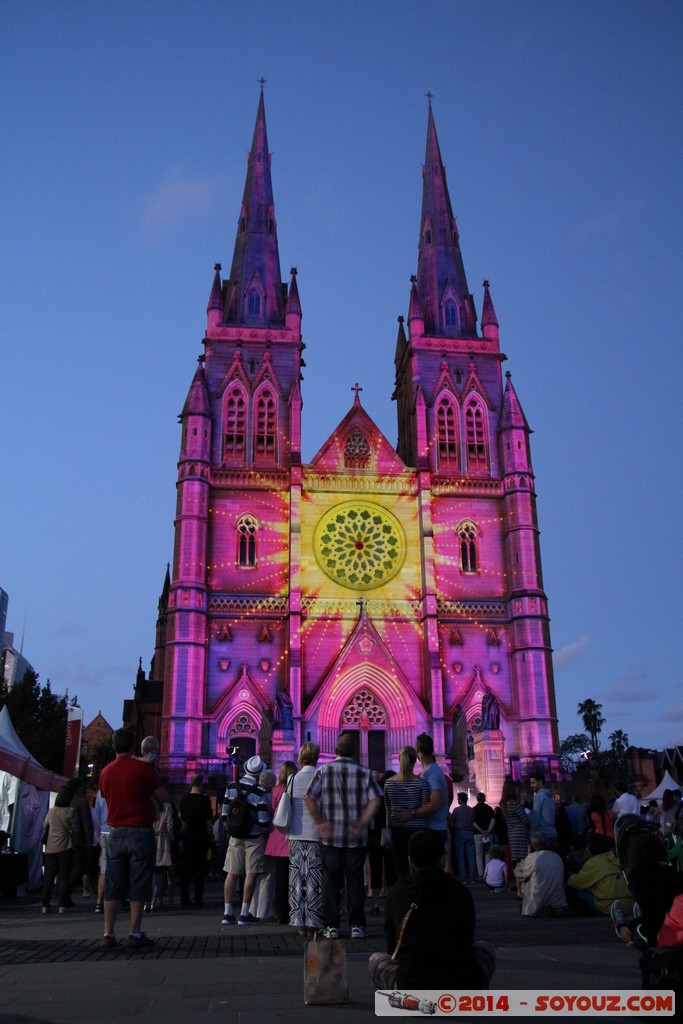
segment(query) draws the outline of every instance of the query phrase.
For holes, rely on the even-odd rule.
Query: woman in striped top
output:
[[[405,878],[409,875],[408,854],[407,849],[409,840],[415,831],[426,827],[426,819],[420,817],[415,813],[430,801],[430,788],[426,779],[415,775],[413,770],[417,759],[416,749],[408,745],[399,752],[399,772],[385,783],[384,794],[387,816],[387,821],[391,829],[392,848],[398,879]],[[410,819],[400,824],[395,819],[395,813],[407,809],[412,813]]]

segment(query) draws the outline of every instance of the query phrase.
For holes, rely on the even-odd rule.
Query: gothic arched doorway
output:
[[[340,724],[340,731],[353,737],[355,745],[355,757],[360,763],[368,766],[371,770],[383,773],[387,766],[387,731],[388,725],[386,711],[371,690],[363,688],[356,692],[342,712]]]

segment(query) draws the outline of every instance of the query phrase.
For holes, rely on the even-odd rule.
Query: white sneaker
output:
[[[360,926],[353,926],[351,933],[351,939],[362,939],[366,937],[366,932],[364,928]]]
[[[323,932],[323,938],[332,939],[339,939],[339,932],[338,928],[334,927],[326,927]]]

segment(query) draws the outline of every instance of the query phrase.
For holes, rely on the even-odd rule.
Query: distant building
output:
[[[664,748],[662,767],[663,771],[668,771],[672,777],[676,779],[679,783],[683,780],[683,747],[679,745],[669,748]]]
[[[14,643],[14,633],[6,631],[9,600],[9,596],[7,592],[0,588],[0,636],[2,640],[2,646],[0,658],[0,667],[5,684],[9,689],[17,682],[21,682],[26,671],[34,671],[33,667],[20,650],[16,650]]]
[[[4,631],[2,649],[2,675],[7,687],[11,688],[14,684],[23,680],[26,671],[34,671],[33,666],[14,646],[14,633]]]
[[[150,667],[149,677],[144,673],[141,657],[139,662],[133,698],[124,701],[123,714],[123,725],[135,731],[138,750],[141,740],[146,736],[151,735],[161,738],[163,686],[166,645],[166,626],[170,585],[170,566],[167,566],[162,592],[158,604],[155,651]]]
[[[100,711],[94,719],[86,726],[83,729],[81,741],[81,763],[87,763],[90,759],[96,747],[104,745],[110,742],[114,729],[104,717]]]
[[[9,596],[1,587],[0,590],[0,637],[4,637],[6,626],[8,608]]]

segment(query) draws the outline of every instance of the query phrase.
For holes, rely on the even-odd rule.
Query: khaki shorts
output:
[[[224,869],[228,874],[260,874],[264,872],[264,854],[266,842],[266,835],[243,839],[232,837],[230,840],[225,860]]]

